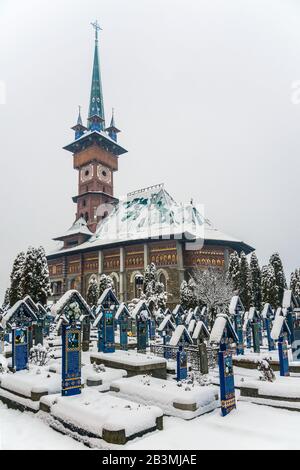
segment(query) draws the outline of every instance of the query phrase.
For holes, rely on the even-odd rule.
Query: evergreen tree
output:
[[[165,311],[166,307],[168,294],[165,291],[165,287],[163,283],[159,282],[157,270],[155,265],[156,264],[152,263],[146,267],[144,275],[144,290],[145,298],[148,303],[152,300],[154,302],[156,311],[160,308]]]
[[[238,293],[240,286],[240,260],[237,252],[235,251],[230,255],[227,275],[228,279],[232,286],[235,292]]]
[[[13,266],[10,278],[11,283],[9,291],[9,302],[8,302],[10,306],[14,306],[16,302],[23,298],[23,291],[22,280],[25,262],[25,252],[20,252],[16,257]]]
[[[252,295],[252,302],[253,306],[257,308],[259,310],[261,310],[261,272],[257,256],[255,252],[251,253],[250,266],[251,287]]]
[[[274,308],[278,308],[278,288],[276,284],[276,280],[275,273],[274,269],[272,265],[266,265],[268,266],[263,266],[261,274],[262,297],[262,303],[269,303]]]
[[[300,295],[300,273],[299,269],[296,269],[295,271],[291,273],[290,289],[291,289],[294,295]]]
[[[278,290],[278,302],[281,306],[283,298],[284,292],[284,291],[287,287],[286,279],[282,262],[279,253],[275,253],[271,256],[269,264],[273,266],[275,275],[276,283]]]
[[[8,309],[10,306],[10,288],[7,288],[5,294],[3,304],[2,306],[4,310]]]
[[[246,310],[250,310],[249,309],[251,305],[252,298],[251,283],[251,278],[249,266],[247,258],[244,252],[241,253],[240,263],[240,267],[239,282],[240,282],[239,293],[240,298]]]
[[[36,294],[37,290],[35,278],[35,269],[37,258],[37,251],[34,247],[29,247],[25,257],[24,268],[22,274],[21,284],[22,298],[28,295],[31,296],[32,300],[36,302]]]
[[[99,298],[99,291],[98,284],[96,278],[92,277],[89,282],[87,293],[87,302],[91,307],[98,304],[97,303],[97,302]]]
[[[112,279],[109,275],[102,274],[100,278],[99,285],[99,299],[103,293],[106,289],[112,289],[114,292],[114,283]]]
[[[49,271],[48,264],[44,248],[40,247],[35,251],[36,257],[36,262],[34,272],[34,289],[33,298],[36,302],[40,302],[42,305],[46,305],[48,297],[51,295],[51,287]]]
[[[194,309],[198,304],[198,300],[196,292],[196,287],[194,282],[191,278],[188,282],[184,281],[182,283],[180,289],[180,302],[184,310],[189,310],[190,308]]]

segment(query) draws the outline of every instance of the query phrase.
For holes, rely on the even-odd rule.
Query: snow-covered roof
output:
[[[193,343],[192,339],[185,326],[184,325],[180,325],[176,327],[176,329],[173,334],[169,343],[169,345],[174,347],[178,346],[181,341],[187,342],[187,343],[191,344]]]
[[[234,246],[240,244],[242,249],[247,253],[251,252],[252,248],[234,237],[224,234],[211,226],[211,224],[193,204],[183,205],[176,202],[165,189],[163,184],[131,193],[121,200],[104,220],[100,222],[94,235],[86,242],[78,246],[61,250],[50,255],[79,250],[89,249],[133,241],[164,238],[184,239],[189,242],[203,240],[214,242],[232,243]]]
[[[238,312],[236,311],[244,311],[244,307],[239,296],[233,296],[231,299],[231,301],[229,307],[229,311],[230,315],[234,315]]]
[[[136,319],[139,314],[144,311],[147,313],[148,317],[151,317],[151,313],[145,301],[142,300],[138,302],[134,308],[130,313],[130,314],[133,319]]]
[[[174,317],[176,318],[176,316],[182,314],[180,315],[184,314],[184,310],[181,304],[177,304],[173,311],[173,313],[172,311]]]
[[[218,314],[217,316],[211,332],[210,339],[210,343],[215,343],[219,344],[221,342],[225,329],[226,327],[227,329],[229,334],[232,339],[236,342],[238,342],[238,338],[235,331],[233,326],[229,319],[228,315],[224,314]]]
[[[92,236],[93,234],[88,228],[86,220],[82,217],[77,220],[74,223],[64,234],[58,237],[55,237],[54,240],[59,240],[70,236],[82,234],[83,235]]]
[[[10,323],[16,322],[19,314],[23,315],[32,322],[37,322],[38,318],[36,314],[29,305],[28,303],[27,303],[23,300],[19,300],[17,303],[6,312],[5,313],[1,321],[1,324],[4,330],[5,329],[10,325]]]
[[[196,321],[197,320],[193,319],[189,322],[188,327],[188,332],[192,335],[196,325]]]
[[[51,314],[54,316],[59,316],[64,313],[63,312],[66,306],[70,303],[77,301],[81,307],[84,311],[86,315],[91,315],[90,308],[87,303],[81,295],[77,290],[69,290],[52,306],[51,310]]]
[[[194,310],[192,309],[190,309],[187,315],[185,322],[186,325],[190,325],[188,324],[190,323],[193,318],[194,320]]]
[[[289,334],[290,334],[290,330],[289,328],[285,317],[281,315],[277,315],[274,320],[273,325],[271,332],[271,338],[276,341],[278,340],[282,333],[282,332],[286,332]]]
[[[192,338],[193,340],[197,340],[198,338],[203,336],[204,338],[209,339],[209,332],[204,322],[202,321],[198,321],[194,330]]]
[[[250,321],[254,321],[252,320],[258,319],[260,318],[260,314],[259,313],[255,307],[250,307],[248,317],[249,322]]]
[[[169,328],[175,331],[175,326],[172,321],[171,318],[171,314],[170,314],[166,316],[160,324],[158,328],[158,332],[162,332],[167,328]]]
[[[273,311],[271,305],[269,303],[265,303],[263,309],[261,313],[262,318],[266,319],[273,315]]]
[[[102,306],[107,299],[110,299],[111,302],[114,302],[114,305],[118,306],[119,304],[119,302],[114,292],[111,288],[108,288],[104,290],[98,301],[98,306]]]
[[[130,315],[129,311],[125,303],[123,301],[119,306],[116,313],[115,318],[117,321],[121,315],[124,314],[129,317]]]

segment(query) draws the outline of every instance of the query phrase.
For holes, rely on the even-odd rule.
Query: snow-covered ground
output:
[[[152,450],[167,449],[171,450],[188,449],[194,450],[211,449],[300,449],[299,430],[300,413],[293,412],[238,402],[238,409],[225,418],[221,418],[219,410],[188,422],[177,418],[164,418],[164,431],[157,431],[131,442],[124,446],[125,450],[135,449]],[[25,449],[67,449],[74,450],[87,449],[83,445],[68,437],[62,435],[51,429],[33,414],[9,410],[0,402],[0,449],[4,450]]]

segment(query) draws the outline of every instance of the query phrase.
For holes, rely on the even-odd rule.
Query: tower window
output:
[[[85,206],[86,208],[86,200],[83,200],[83,204],[82,202],[84,208]]]

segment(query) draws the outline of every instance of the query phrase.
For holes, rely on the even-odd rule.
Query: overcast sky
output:
[[[101,61],[107,121],[112,107],[116,108],[116,124],[123,130],[119,140],[130,152],[120,158],[120,168],[115,180],[116,195],[162,182],[177,201],[188,202],[190,198],[205,205],[206,215],[216,227],[255,246],[261,263],[265,263],[272,252],[279,251],[288,272],[300,265],[299,243],[300,239],[299,199],[300,187],[300,106],[292,89],[300,79],[300,0],[0,0],[0,128],[1,181],[0,186],[0,297],[7,286],[11,264],[16,253],[32,245],[51,247],[51,238],[67,229],[73,222],[75,211],[71,198],[77,192],[77,175],[72,166],[72,155],[61,149],[74,138],[70,128],[75,122],[78,104],[82,104],[84,118],[88,107],[93,51],[93,31],[89,23],[97,18],[103,27],[101,35]]]

